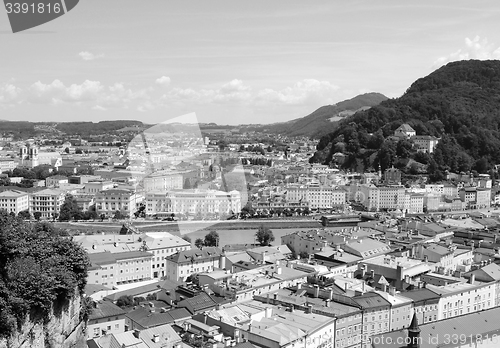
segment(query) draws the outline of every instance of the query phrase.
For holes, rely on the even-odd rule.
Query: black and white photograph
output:
[[[367,0],[231,0],[4,0],[0,10],[0,348],[373,348],[500,347],[500,33],[500,6],[495,1]]]

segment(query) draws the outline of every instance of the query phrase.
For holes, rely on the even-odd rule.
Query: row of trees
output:
[[[213,230],[206,234],[204,238],[197,238],[194,243],[197,248],[201,249],[204,247],[218,247],[220,239],[219,233]],[[255,237],[258,243],[262,246],[266,246],[270,245],[275,239],[272,230],[262,224],[255,233]],[[191,240],[188,236],[182,237],[187,241],[191,242]]]

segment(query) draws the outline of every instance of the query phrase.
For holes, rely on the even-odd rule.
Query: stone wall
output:
[[[0,340],[0,348],[86,348],[86,343],[84,329],[84,325],[80,320],[81,300],[81,296],[76,296],[67,303],[62,310],[54,310],[47,323],[26,321],[19,332],[15,334],[9,339]]]

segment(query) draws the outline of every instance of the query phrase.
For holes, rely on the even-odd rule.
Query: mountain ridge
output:
[[[382,94],[374,92],[359,95],[349,99],[339,102],[335,104],[322,106],[306,116],[294,119],[289,121],[262,126],[263,131],[291,136],[305,136],[318,139],[322,136],[335,129],[336,122],[345,117],[353,114],[357,111],[377,105],[388,98]],[[330,121],[331,117],[338,117],[338,120]],[[343,112],[349,114],[338,115]]]

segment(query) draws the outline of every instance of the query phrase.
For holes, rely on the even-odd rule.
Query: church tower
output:
[[[420,348],[421,339],[420,336],[420,328],[419,328],[416,314],[415,312],[410,325],[408,328],[408,343],[407,348]]]

